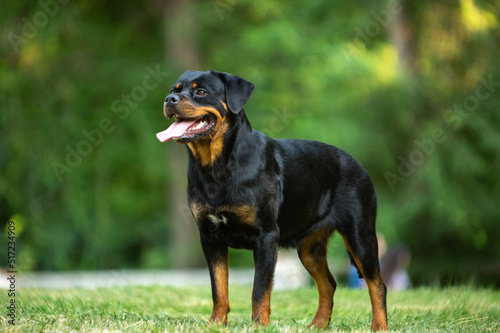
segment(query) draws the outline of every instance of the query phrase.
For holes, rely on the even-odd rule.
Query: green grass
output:
[[[316,332],[306,328],[313,316],[317,305],[317,291],[313,288],[273,292],[272,303],[271,325],[265,329],[251,324],[251,287],[230,286],[230,300],[231,308],[228,327],[217,325],[206,326],[211,310],[211,295],[208,287],[179,288],[163,287],[132,287],[89,290],[77,289],[58,290],[36,289],[21,289],[16,293],[17,315],[16,326],[7,324],[6,309],[9,300],[6,290],[0,290],[1,320],[0,331],[14,332],[21,331],[45,332],[64,331],[192,332]],[[443,289],[419,289],[389,293],[388,298],[389,325],[391,330],[418,332],[440,331],[459,332],[500,332],[500,292],[469,287]],[[370,302],[367,291],[339,288],[335,296],[335,306],[330,330],[341,331],[368,331],[371,318]]]

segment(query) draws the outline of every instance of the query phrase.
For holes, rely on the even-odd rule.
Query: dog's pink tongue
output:
[[[164,142],[169,140],[173,138],[181,137],[189,127],[195,123],[195,121],[176,121],[169,127],[164,131],[157,133],[156,135],[159,141]]]

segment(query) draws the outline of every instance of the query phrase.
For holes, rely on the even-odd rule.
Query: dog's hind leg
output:
[[[350,232],[346,234],[341,234],[348,250],[357,267],[365,279],[368,289],[372,306],[372,319],[371,330],[388,330],[387,321],[386,298],[387,289],[382,280],[378,258],[378,248],[376,234],[374,228],[364,229],[362,233],[356,228],[352,228]]]
[[[317,286],[319,295],[319,305],[315,316],[310,326],[313,327],[324,328],[330,323],[333,306],[333,299],[336,288],[336,282],[331,273],[328,267],[327,260],[327,254],[328,240],[332,233],[325,230],[321,230],[307,236],[297,247],[300,260],[306,269],[313,278]]]

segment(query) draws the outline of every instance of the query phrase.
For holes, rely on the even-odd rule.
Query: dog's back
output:
[[[376,207],[376,196],[370,176],[356,159],[344,151],[336,147],[317,141],[286,139],[276,139],[282,160],[284,185],[283,193],[284,199],[278,217],[278,224],[280,228],[280,246],[294,247],[304,236],[322,228],[332,231],[336,229],[342,232],[352,224],[363,223],[363,215],[368,216],[371,223],[375,223]]]

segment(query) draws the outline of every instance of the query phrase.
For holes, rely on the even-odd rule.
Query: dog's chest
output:
[[[191,210],[199,227],[200,231],[213,238],[226,242],[229,246],[237,248],[252,248],[255,234],[259,231],[256,225],[256,219],[257,211],[254,206],[246,205],[240,205],[222,206],[215,208],[203,203],[191,202],[190,205]]]
[[[227,225],[228,221],[228,220],[227,216],[222,213],[220,214],[207,214],[206,217],[216,226],[222,223],[222,224]]]
[[[235,223],[242,224],[250,226],[254,226],[257,212],[255,207],[248,205],[225,205],[215,208],[203,203],[191,202],[190,207],[192,213],[196,220],[199,224],[207,222],[210,222],[215,225],[227,225],[230,223],[234,224]]]

